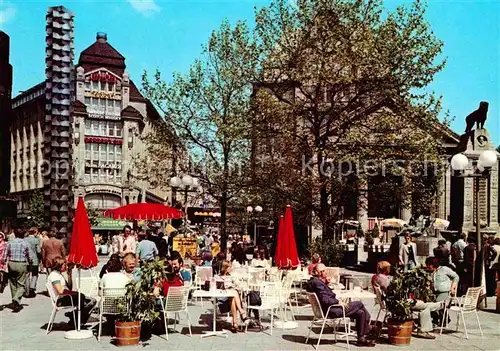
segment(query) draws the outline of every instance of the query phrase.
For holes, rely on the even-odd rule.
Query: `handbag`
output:
[[[248,293],[248,297],[249,305],[254,306],[260,306],[262,305],[262,301],[259,293],[254,291],[251,291]]]

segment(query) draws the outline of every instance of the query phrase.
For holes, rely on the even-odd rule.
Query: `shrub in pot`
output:
[[[152,326],[155,320],[159,318],[160,314],[156,309],[156,298],[153,293],[155,285],[158,282],[165,276],[164,263],[157,259],[154,261],[145,263],[141,268],[141,279],[138,281],[132,281],[127,284],[125,297],[123,301],[118,304],[119,315],[115,323],[115,328],[116,342],[118,346],[131,345],[138,344],[140,339],[150,339]],[[143,331],[141,336],[141,329]]]
[[[389,341],[393,344],[398,345],[410,344],[413,327],[413,317],[411,308],[415,304],[416,300],[423,300],[424,302],[433,301],[434,297],[431,285],[431,280],[429,274],[422,268],[416,268],[407,272],[397,271],[386,292],[385,298],[385,302],[389,317],[387,321]]]

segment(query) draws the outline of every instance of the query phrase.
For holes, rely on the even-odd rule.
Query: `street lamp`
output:
[[[175,176],[170,179],[170,184],[172,188],[179,188],[184,190],[185,218],[184,220],[185,224],[185,229],[187,233],[187,227],[188,223],[187,219],[188,199],[188,191],[194,191],[198,190],[199,182],[198,178],[193,177],[189,175],[184,175],[182,178]]]
[[[264,210],[263,209],[261,206],[257,206],[254,208],[251,206],[247,206],[246,213],[247,211],[247,218],[245,230],[246,231],[246,235],[248,235],[248,217],[255,211],[256,213],[260,213]],[[257,241],[257,230],[256,221],[254,221],[254,234],[253,241],[255,245]]]
[[[461,172],[457,177],[468,178],[475,178],[475,193],[476,223],[477,247],[477,252],[482,248],[480,228],[479,193],[480,195],[479,186],[479,181],[481,178],[488,179],[490,175],[490,171],[497,161],[497,156],[495,152],[490,150],[488,150],[481,153],[477,162],[475,169],[472,173],[466,173],[465,171],[469,164],[469,160],[466,155],[460,153],[453,156],[450,163],[453,170]],[[476,258],[474,258],[474,266],[472,274],[473,282],[473,286],[475,286],[475,273],[477,266]],[[482,254],[481,260],[484,265],[484,250],[481,250]],[[479,286],[481,286],[482,273],[480,271]]]

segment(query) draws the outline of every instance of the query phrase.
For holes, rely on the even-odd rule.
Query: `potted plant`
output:
[[[125,298],[118,305],[119,315],[115,323],[115,328],[116,342],[118,346],[133,345],[137,345],[140,339],[149,339],[151,335],[152,323],[159,318],[160,314],[155,308],[156,304],[156,298],[153,293],[155,285],[158,282],[165,276],[164,263],[157,259],[154,261],[145,263],[141,268],[141,279],[138,281],[132,281],[127,284]]]
[[[407,272],[396,272],[396,273],[387,290],[385,298],[385,302],[389,317],[387,321],[389,340],[391,344],[398,345],[405,345],[410,344],[413,327],[413,317],[411,309],[416,300],[433,301],[433,293],[429,274],[422,268],[416,268]]]

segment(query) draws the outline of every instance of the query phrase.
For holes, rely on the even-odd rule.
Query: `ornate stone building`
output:
[[[63,175],[66,166],[70,166],[67,175],[72,192],[71,198],[76,202],[78,196],[84,196],[86,202],[99,209],[108,209],[135,202],[155,202],[162,203],[170,200],[170,193],[160,189],[153,189],[147,181],[139,177],[135,157],[147,151],[140,137],[151,130],[151,122],[160,118],[155,108],[140,92],[126,71],[125,58],[108,42],[106,33],[98,33],[95,42],[82,52],[76,65],[72,85],[74,96],[71,105],[71,133],[67,134],[70,159],[65,164],[53,165]],[[10,192],[18,198],[18,211],[26,210],[33,190],[43,188],[44,176],[49,176],[46,165],[51,165],[47,152],[43,151],[51,137],[43,130],[60,131],[60,127],[49,123],[45,118],[45,109],[49,97],[47,89],[48,83],[44,82],[22,93],[13,100],[13,120],[11,128],[11,170]]]

